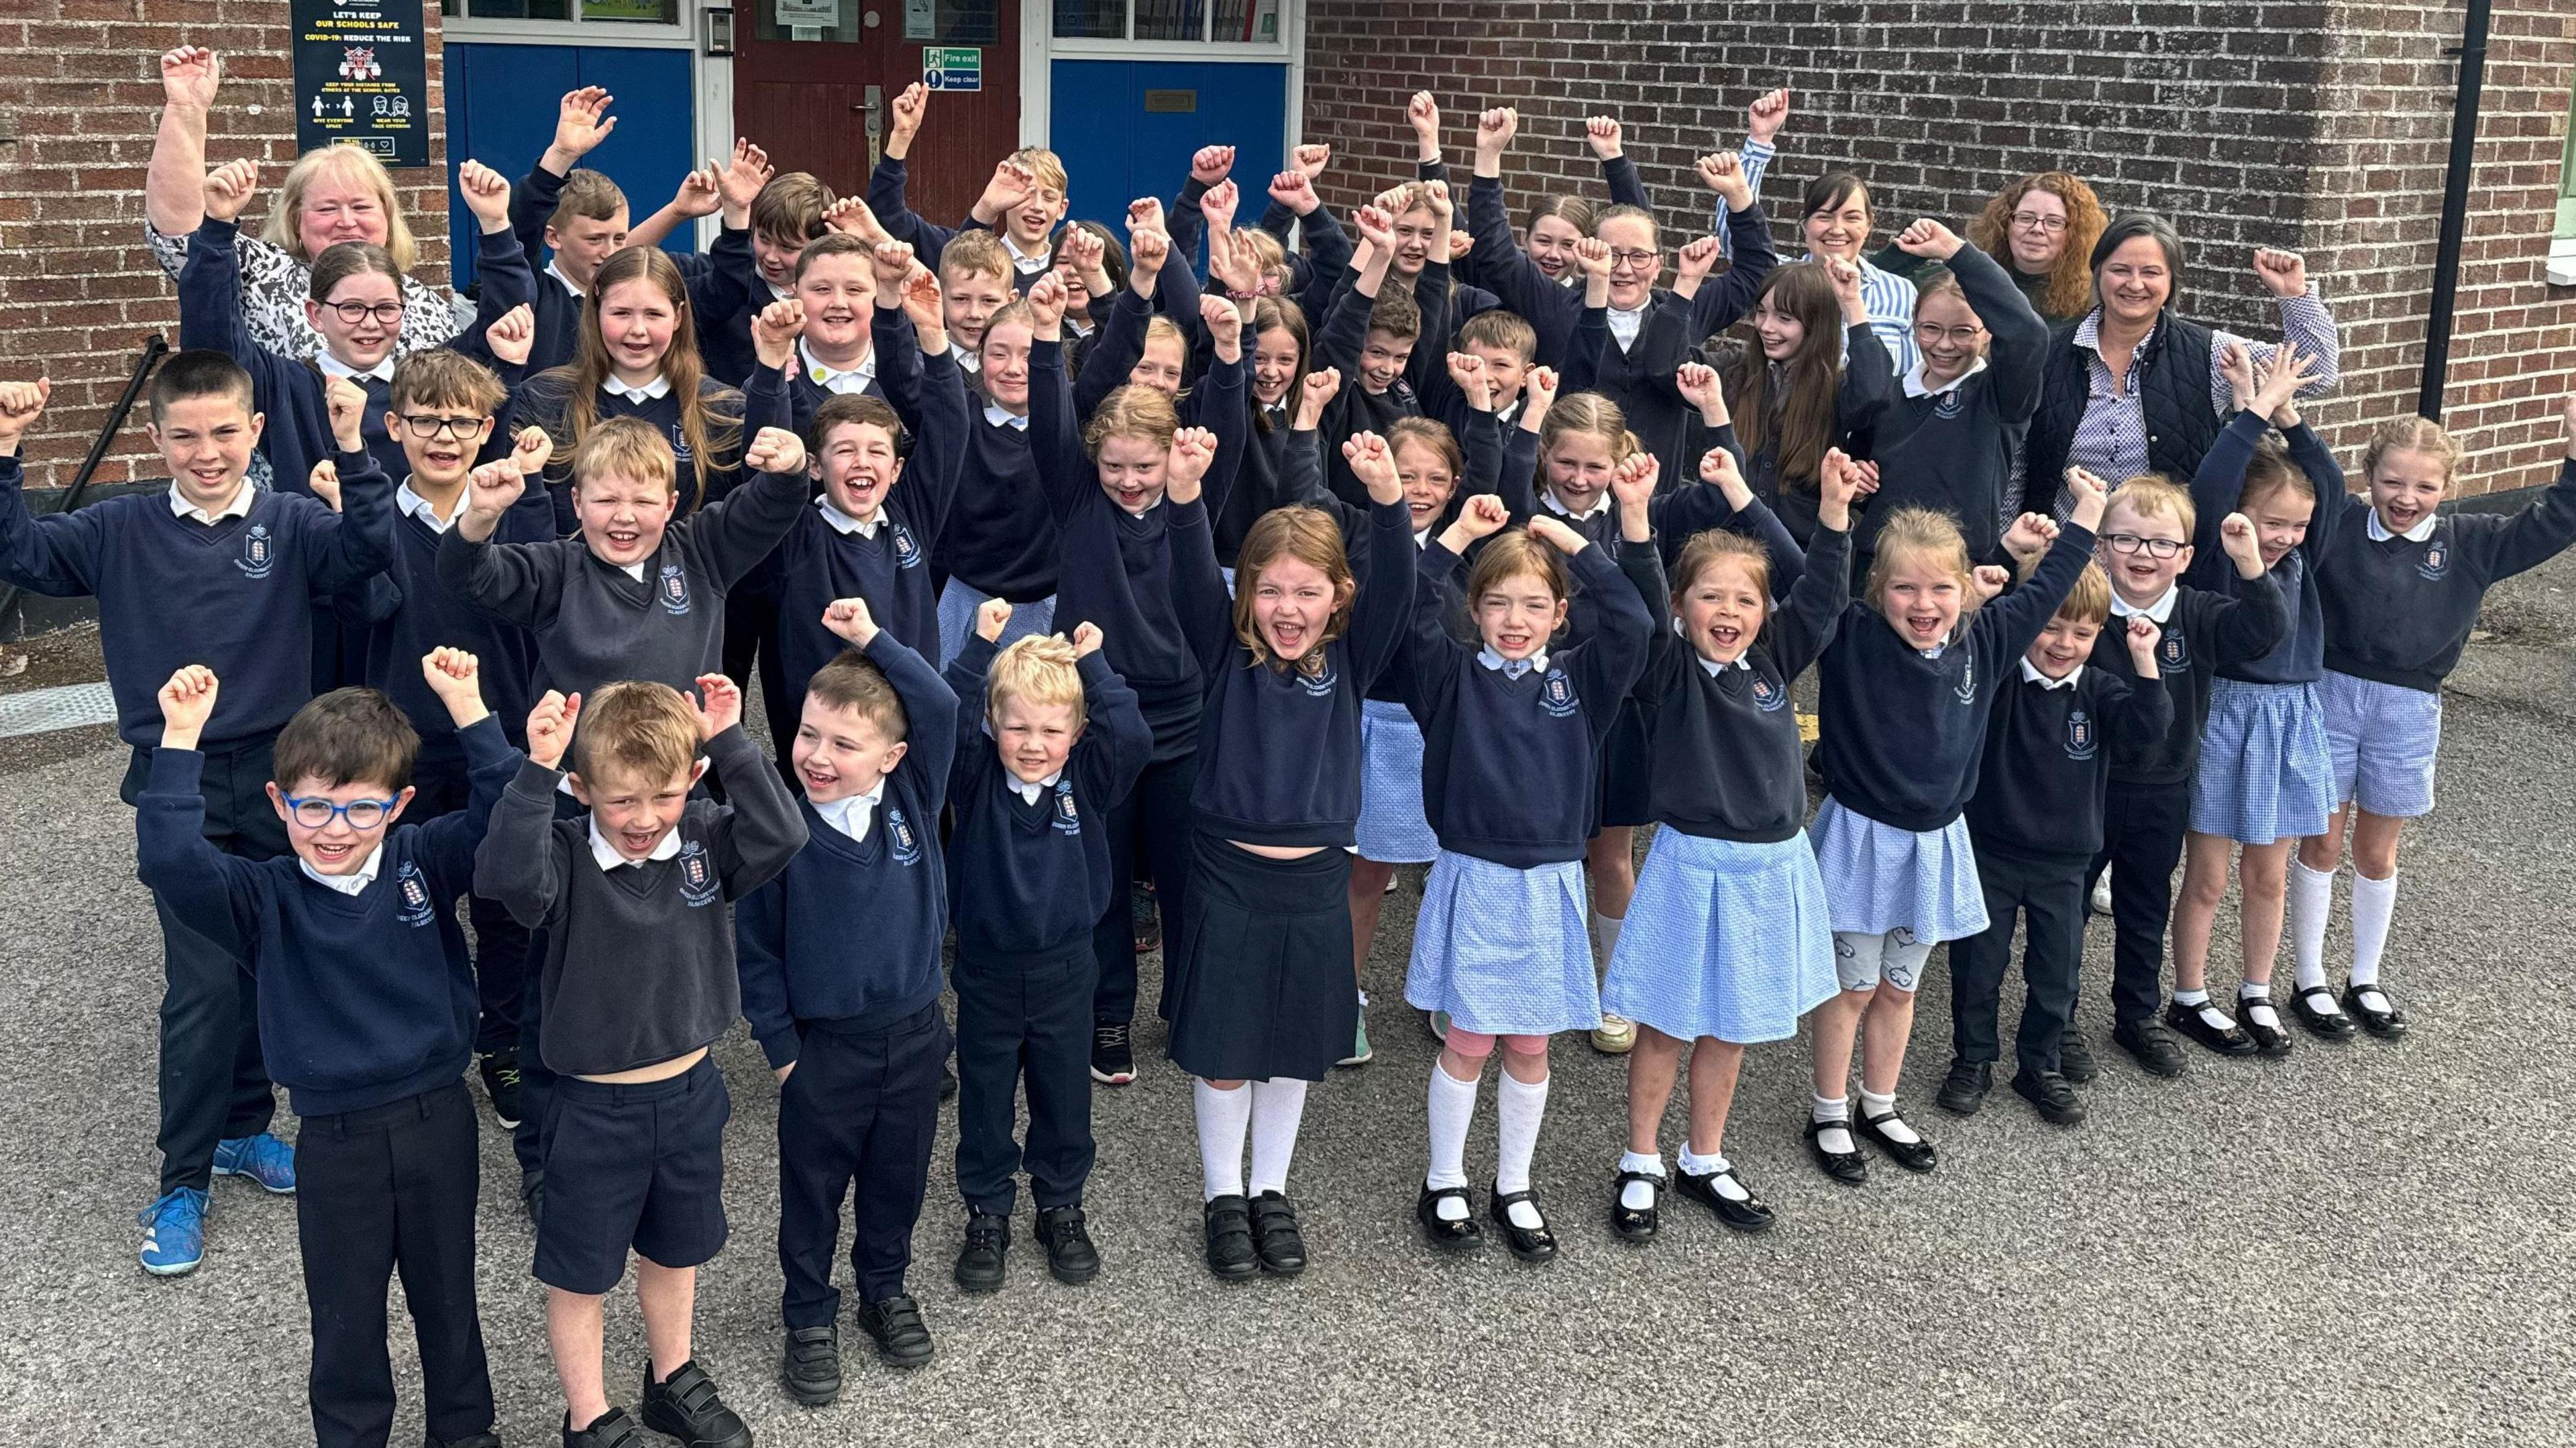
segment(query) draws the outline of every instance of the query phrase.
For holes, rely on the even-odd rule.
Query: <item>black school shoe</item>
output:
[[[1227,1281],[1243,1281],[1257,1275],[1262,1268],[1253,1236],[1250,1202],[1242,1195],[1224,1194],[1207,1201],[1203,1208],[1206,1264],[1214,1276]]]
[[[897,1368],[910,1369],[928,1363],[935,1354],[935,1346],[915,1298],[900,1294],[874,1302],[862,1302],[854,1317],[859,1326],[873,1342],[882,1361]]]
[[[1937,1166],[1937,1152],[1929,1140],[1919,1139],[1910,1143],[1898,1140],[1885,1132],[1885,1125],[1892,1122],[1903,1123],[1899,1113],[1892,1111],[1875,1117],[1860,1113],[1856,1126],[1856,1134],[1876,1145],[1901,1167],[1914,1173],[1929,1173]]]
[[[1651,1241],[1659,1232],[1659,1202],[1667,1186],[1666,1178],[1658,1174],[1623,1170],[1616,1174],[1610,1205],[1608,1219],[1612,1232],[1625,1242],[1641,1244]],[[1625,1189],[1632,1182],[1648,1184],[1653,1193],[1653,1199],[1644,1208],[1629,1208],[1623,1201]]]
[[[953,1269],[954,1279],[962,1290],[971,1293],[990,1293],[1000,1289],[1006,1279],[1006,1257],[1009,1237],[1007,1217],[971,1211],[962,1244]]]
[[[425,1448],[503,1448],[502,1439],[495,1433],[483,1433],[456,1440],[439,1440],[433,1437],[425,1437]]]
[[[1991,1090],[1993,1066],[1990,1062],[1972,1062],[1953,1057],[1935,1099],[1941,1109],[1960,1116],[1973,1116],[1980,1109]]]
[[[781,1370],[782,1382],[791,1398],[804,1407],[824,1407],[836,1402],[842,1387],[838,1327],[827,1324],[819,1326],[789,1330],[786,1334]]]
[[[502,1127],[514,1129],[521,1124],[521,1077],[517,1047],[513,1046],[479,1055],[479,1073],[495,1118]]]
[[[2070,1083],[2081,1085],[2094,1080],[2098,1074],[2098,1067],[2088,1039],[2076,1028],[2069,1026],[2062,1035],[2060,1046],[2060,1072]]]
[[[1482,1245],[1483,1233],[1472,1213],[1472,1196],[1466,1188],[1433,1188],[1425,1184],[1417,1198],[1416,1215],[1431,1246],[1452,1253],[1474,1250]],[[1437,1212],[1437,1203],[1448,1198],[1456,1198],[1468,1207],[1468,1214],[1455,1220],[1442,1219]]]
[[[571,1429],[567,1416],[562,1431],[562,1448],[647,1448],[648,1441],[642,1431],[622,1407],[612,1406],[588,1427],[580,1430]]]
[[[1557,1242],[1544,1220],[1544,1211],[1530,1190],[1506,1194],[1496,1187],[1489,1194],[1489,1215],[1502,1232],[1508,1250],[1522,1262],[1543,1263],[1554,1259],[1558,1252]],[[1542,1219],[1536,1228],[1524,1228],[1514,1224],[1507,1212],[1512,1204],[1527,1202]]]
[[[1101,1263],[1097,1249],[1087,1231],[1083,1209],[1078,1204],[1040,1210],[1033,1226],[1033,1236],[1046,1249],[1050,1274],[1063,1284],[1077,1286],[1089,1283],[1098,1275]]]
[[[2340,1010],[2327,1008],[2335,1005],[2336,998],[2330,987],[2321,984],[2298,990],[2291,999],[2291,1012],[2313,1034],[2326,1041],[2339,1043],[2351,1040],[2358,1029],[2351,1015]]]
[[[2186,1068],[2179,1044],[2171,1032],[2152,1020],[2117,1022],[2113,1034],[2114,1042],[2130,1053],[2142,1070],[2152,1076],[2171,1079],[2181,1076]],[[2063,1047],[2061,1047],[2061,1075],[2063,1063]]]
[[[1867,1160],[1857,1149],[1857,1141],[1851,1151],[1830,1151],[1821,1143],[1821,1133],[1839,1127],[1849,1135],[1856,1135],[1856,1128],[1851,1122],[1842,1120],[1821,1122],[1811,1120],[1805,1127],[1804,1136],[1809,1152],[1821,1170],[1836,1181],[1855,1186],[1865,1184],[1867,1177]]]
[[[2359,1019],[2363,1028],[2380,1038],[2394,1038],[2404,1036],[2408,1029],[2407,1019],[2383,986],[2347,986],[2341,1001],[2347,1013]],[[2367,996],[2377,996],[2387,1007],[2383,1010],[2374,1010],[2365,1003]]]
[[[1272,1190],[1261,1193],[1251,1204],[1253,1231],[1260,1270],[1275,1276],[1289,1277],[1301,1273],[1307,1264],[1307,1251],[1293,1202],[1282,1193]]]
[[[647,1429],[678,1440],[687,1448],[750,1448],[754,1437],[746,1422],[722,1402],[713,1379],[691,1359],[661,1383],[653,1383],[647,1363],[640,1419]]]
[[[2202,1015],[2202,1006],[2184,1004],[2178,1001],[2169,1001],[2165,1013],[2165,1021],[2168,1027],[2219,1055],[2232,1057],[2253,1054],[2255,1045],[2243,1032],[2232,1025],[2223,1029],[2209,1024]]]
[[[1754,1233],[1769,1229],[1776,1219],[1773,1209],[1751,1193],[1733,1169],[1698,1176],[1686,1171],[1677,1171],[1677,1189],[1682,1195],[1699,1202],[1713,1212],[1724,1225],[1739,1232]],[[1747,1193],[1740,1200],[1717,1191],[1717,1184],[1720,1178],[1730,1181]]]
[[[2289,1035],[2277,1025],[2267,1026],[2254,1016],[2256,1007],[2272,1008],[2270,996],[2245,996],[2240,994],[2237,1000],[2237,1009],[2240,1028],[2259,1054],[2268,1057],[2286,1056],[2292,1052],[2293,1043]]]
[[[958,1093],[958,1081],[953,1069],[943,1062],[943,1072],[939,1092],[939,1100],[945,1102],[953,1099]]]
[[[2017,1071],[2010,1083],[2013,1090],[2027,1100],[2044,1120],[2060,1126],[2073,1126],[2085,1120],[2087,1111],[2076,1091],[2060,1072],[2035,1073],[2026,1069]]]

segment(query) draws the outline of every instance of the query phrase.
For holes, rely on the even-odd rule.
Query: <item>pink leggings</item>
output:
[[[1445,1037],[1445,1045],[1463,1058],[1480,1061],[1492,1054],[1498,1038],[1508,1052],[1520,1055],[1544,1055],[1548,1048],[1548,1037],[1544,1035],[1504,1035],[1500,1037],[1466,1030],[1453,1024]]]

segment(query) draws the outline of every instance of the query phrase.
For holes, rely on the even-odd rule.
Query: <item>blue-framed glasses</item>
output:
[[[300,798],[287,796],[283,798],[295,823],[311,831],[328,827],[335,817],[344,819],[353,830],[368,831],[385,824],[397,800],[354,799],[342,805],[317,796]]]

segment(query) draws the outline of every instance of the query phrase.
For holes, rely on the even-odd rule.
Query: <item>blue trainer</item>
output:
[[[212,1163],[213,1176],[245,1176],[265,1191],[275,1194],[293,1194],[296,1190],[293,1147],[270,1133],[263,1132],[252,1136],[219,1142]]]
[[[138,1215],[138,1224],[146,1229],[139,1256],[142,1269],[155,1276],[179,1276],[194,1271],[202,1262],[207,1193],[201,1189],[175,1187]]]

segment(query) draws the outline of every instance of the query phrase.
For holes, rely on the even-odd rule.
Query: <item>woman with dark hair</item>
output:
[[[1914,340],[1915,286],[1910,280],[1876,266],[1865,254],[1874,222],[1871,194],[1865,183],[1853,172],[1838,170],[1825,172],[1809,185],[1801,203],[1801,232],[1808,251],[1802,261],[1842,260],[1858,268],[1868,324],[1885,347],[1899,376],[1912,371],[1919,357]]]
[[[2173,309],[2185,264],[2184,243],[2167,220],[2151,213],[2129,213],[2111,222],[2089,253],[2095,303],[2085,318],[2053,335],[2044,370],[2040,401],[2022,455],[2023,502],[2030,502],[2032,480],[2051,490],[2071,465],[2113,482],[2150,470],[2172,478],[2192,478],[2233,406],[2233,394],[2220,365],[2228,345],[2242,346],[2257,366],[2269,366],[2274,346],[2183,319]],[[2260,247],[2252,255],[2252,271],[2277,303],[2283,336],[2316,362],[2316,378],[2299,393],[2309,397],[2329,389],[2338,377],[2339,340],[2332,314],[2315,294],[2299,253]]]
[[[2039,316],[2051,325],[2077,321],[2092,307],[2091,251],[2109,220],[2092,188],[2083,179],[2063,171],[2049,171],[2025,177],[1996,194],[1966,229],[1968,242],[1998,263]],[[1891,241],[1872,258],[1873,265],[1911,280],[1933,263]]]

